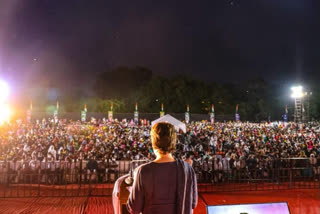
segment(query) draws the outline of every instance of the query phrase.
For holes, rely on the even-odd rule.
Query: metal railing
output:
[[[36,174],[23,174],[19,175],[15,174],[0,174],[0,180],[1,184],[0,193],[0,197],[6,198],[11,197],[73,197],[88,196],[92,195],[97,196],[107,196],[112,194],[113,184],[104,180],[105,178],[103,174],[97,173],[78,173],[74,174],[54,173],[50,173],[42,174],[38,173]],[[19,180],[17,182],[17,176],[19,176]]]
[[[13,163],[7,162],[2,163],[2,167],[0,173],[0,197],[4,198],[13,197],[63,197],[98,196],[110,196],[112,193],[113,185],[117,178],[128,173],[132,166],[131,161],[119,161],[110,163],[96,169],[89,169],[88,161],[80,161],[70,165],[66,165],[55,163],[55,168],[39,166],[35,170],[18,167],[17,162]],[[294,189],[312,189],[319,188],[319,179],[320,167],[316,165],[312,166],[305,160],[306,166],[292,168],[290,164],[286,164],[287,167],[267,168],[259,168],[249,169],[247,166],[241,169],[215,170],[203,171],[205,170],[196,171],[199,192],[228,191],[248,191],[271,190]],[[281,161],[292,162],[292,159]],[[51,166],[49,163],[44,166]]]
[[[319,167],[308,167],[306,168],[288,168],[266,169],[256,169],[250,170],[246,168],[238,170],[236,169],[224,171],[220,171],[202,172],[201,174],[197,174],[199,182],[199,192],[206,192],[227,191],[231,192],[240,191],[257,191],[274,190],[297,189],[319,189]]]
[[[6,198],[11,197],[69,197],[92,196],[109,196],[112,194],[114,183],[119,177],[129,173],[130,169],[137,167],[140,164],[145,162],[143,161],[126,161],[104,162],[103,168],[98,161],[98,167],[94,169],[90,168],[88,161],[66,162],[67,161],[47,162],[42,162],[36,167],[24,167],[24,162],[10,162],[2,162],[0,166],[0,197]]]

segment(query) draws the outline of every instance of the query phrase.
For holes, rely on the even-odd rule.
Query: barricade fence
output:
[[[137,167],[140,163],[133,163],[130,161],[83,161],[69,162],[65,161],[47,162],[33,161],[36,163],[27,163],[23,161],[8,161],[0,162],[0,197],[4,198],[13,197],[69,197],[92,196],[111,196],[114,182],[121,176],[127,174],[133,168]],[[267,167],[259,167],[251,168],[247,166],[240,168],[234,168],[215,170],[214,167],[206,167],[200,171],[196,165],[195,170],[199,185],[198,186],[199,192],[228,191],[251,191],[268,190],[297,189],[306,188],[310,189],[319,188],[319,178],[320,166],[310,164],[308,159],[281,159],[276,162],[280,163],[273,168]],[[200,169],[205,165],[202,162]],[[298,165],[293,165],[293,163],[298,163]]]

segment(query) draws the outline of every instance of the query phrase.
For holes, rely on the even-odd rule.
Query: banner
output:
[[[236,121],[240,121],[240,116],[237,112],[235,115],[235,119]]]
[[[214,112],[211,112],[210,115],[210,120],[212,124],[213,124],[215,120],[215,116]]]
[[[210,116],[210,120],[212,124],[214,123],[215,119],[214,106],[213,104],[212,104]]]
[[[56,123],[58,123],[58,110],[59,109],[55,110],[53,114],[55,124]]]
[[[108,111],[108,119],[110,122],[113,121],[113,111]]]
[[[84,110],[82,111],[81,112],[81,120],[82,122],[86,122],[86,111]]]
[[[59,101],[57,101],[56,104],[56,110],[54,110],[53,115],[53,121],[54,123],[58,123],[58,119],[59,105]]]
[[[30,123],[31,122],[32,110],[30,109],[28,110],[27,111],[27,122]]]
[[[238,114],[238,110],[239,106],[237,103],[236,107],[236,111],[235,118],[236,121],[240,121],[240,115]]]
[[[139,122],[139,112],[138,111],[134,111],[134,122],[137,126]]]
[[[162,102],[161,106],[160,117],[163,117],[165,114],[164,110],[164,106]]]
[[[134,122],[137,126],[139,123],[139,116],[138,107],[138,103],[137,101],[135,105],[134,118]]]
[[[185,122],[188,124],[190,121],[190,117],[189,108],[189,104],[187,104],[187,111],[185,113]]]
[[[285,109],[285,114],[283,116],[283,120],[284,122],[288,122],[288,108],[286,104]]]
[[[190,121],[190,113],[189,112],[185,112],[185,122],[188,124]]]
[[[27,109],[27,122],[30,123],[31,122],[32,112],[33,109],[32,100],[30,102],[30,107],[28,111]]]

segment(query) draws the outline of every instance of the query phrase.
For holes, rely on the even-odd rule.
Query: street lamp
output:
[[[294,122],[299,123],[302,121],[302,117],[304,112],[303,109],[302,99],[304,95],[303,91],[303,87],[301,86],[295,86],[291,88],[292,93],[291,96],[291,97],[295,99],[294,117]]]

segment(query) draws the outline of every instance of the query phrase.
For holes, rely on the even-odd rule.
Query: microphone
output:
[[[133,174],[134,169],[133,168],[133,162],[138,162],[136,161],[132,161],[131,163],[129,175],[125,180],[125,183],[128,185],[132,185],[134,181]],[[145,157],[146,161],[150,162],[151,160],[147,157],[143,155],[142,155],[144,159]]]
[[[129,175],[125,180],[125,183],[128,185],[132,185],[134,180],[133,177],[133,172],[132,167],[131,167]]]

